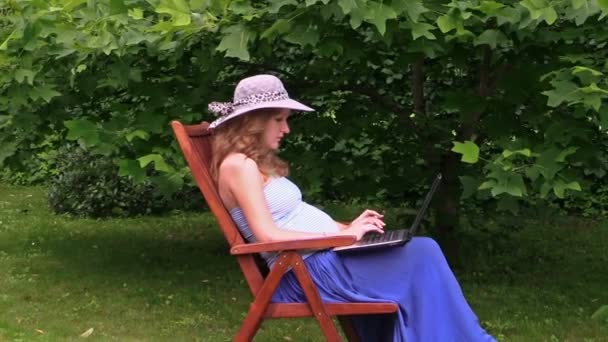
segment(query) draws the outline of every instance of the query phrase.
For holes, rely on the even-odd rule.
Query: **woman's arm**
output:
[[[340,230],[341,231],[346,229],[350,226],[348,224],[338,221],[334,221],[337,223],[336,224]]]

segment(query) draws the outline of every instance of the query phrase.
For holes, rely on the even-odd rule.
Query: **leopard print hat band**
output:
[[[240,106],[247,105],[253,105],[261,103],[278,101],[290,99],[287,93],[282,91],[277,92],[268,92],[256,94],[253,94],[243,99],[239,99],[238,101],[234,102],[211,102],[208,106],[209,111],[216,114],[217,116],[221,116],[230,115],[236,109]]]

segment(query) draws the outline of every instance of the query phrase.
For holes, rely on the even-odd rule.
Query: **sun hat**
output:
[[[213,102],[208,105],[209,111],[220,117],[212,122],[209,127],[212,129],[217,127],[231,119],[251,111],[264,108],[285,108],[300,111],[313,111],[315,110],[290,98],[281,81],[276,77],[272,75],[255,75],[241,80],[236,86],[232,102]]]

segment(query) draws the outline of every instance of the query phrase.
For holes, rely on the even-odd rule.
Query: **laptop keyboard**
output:
[[[402,234],[403,234],[403,230],[393,230],[391,231],[386,231],[384,234],[372,233],[365,235],[361,241],[360,240],[359,244],[369,244],[378,243],[386,241],[390,241],[394,240],[399,239]]]

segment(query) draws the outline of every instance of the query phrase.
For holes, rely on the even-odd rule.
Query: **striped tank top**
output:
[[[325,232],[330,233],[338,232],[339,228],[333,219],[323,211],[302,201],[302,195],[300,189],[293,183],[285,177],[273,178],[264,188],[264,193],[268,207],[274,222],[279,229],[283,229],[291,231],[319,233]],[[238,206],[230,210],[230,215],[245,239],[249,242],[255,242],[256,240],[242,211]],[[274,264],[277,254],[275,253],[261,253],[270,268]],[[301,254],[305,258],[311,255],[311,253]]]

